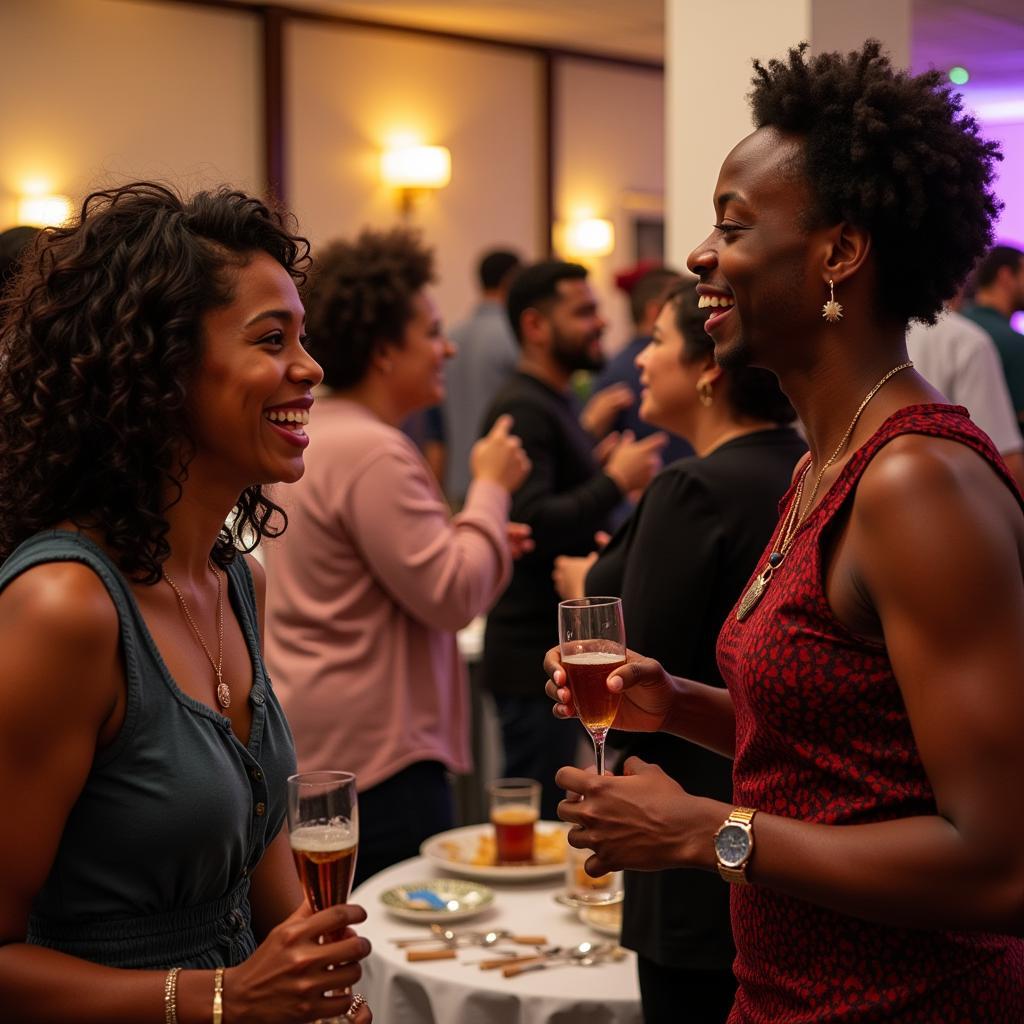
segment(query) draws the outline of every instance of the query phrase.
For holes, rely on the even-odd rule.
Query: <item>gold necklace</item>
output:
[[[231,703],[231,694],[229,686],[223,679],[223,582],[221,573],[211,561],[209,565],[216,578],[217,582],[218,654],[216,662],[193,617],[182,593],[179,588],[166,572],[162,570],[163,577],[173,590],[177,598],[186,619],[213,668],[217,678],[216,697],[218,704],[225,710],[229,708]]]
[[[818,471],[806,507],[800,512],[805,480],[811,465],[810,459],[802,471],[780,532],[781,542],[778,548],[770,552],[765,568],[757,575],[744,595],[736,611],[736,619],[742,622],[759,602],[775,571],[783,562],[798,530],[812,510],[824,474],[834,463],[845,448],[862,413],[871,400],[888,380],[898,373],[913,366],[910,360],[889,370],[868,393],[859,406],[835,450]]]

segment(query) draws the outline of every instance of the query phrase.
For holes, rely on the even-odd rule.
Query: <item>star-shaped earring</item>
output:
[[[829,281],[830,293],[830,299],[822,306],[822,316],[830,323],[835,323],[842,319],[843,315],[843,306],[835,300],[834,291],[834,283],[831,278]]]

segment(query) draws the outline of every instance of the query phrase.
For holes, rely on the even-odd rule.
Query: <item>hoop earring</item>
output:
[[[697,385],[697,390],[699,399],[702,405],[709,408],[713,403],[714,398],[711,384],[706,381]]]
[[[822,306],[822,315],[824,319],[830,323],[835,323],[843,318],[843,306],[835,300],[833,279],[829,279],[830,299]]]

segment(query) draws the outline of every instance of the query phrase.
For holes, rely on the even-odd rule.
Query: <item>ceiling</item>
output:
[[[276,0],[279,5],[312,9],[333,14],[518,42],[589,51],[651,61],[664,59],[664,4],[678,0],[454,0]],[[919,71],[933,66],[944,70],[957,64],[968,68],[972,80],[968,91],[1012,92],[1024,99],[1024,2],[1020,0],[972,0],[968,3],[945,0],[913,0],[913,66]]]

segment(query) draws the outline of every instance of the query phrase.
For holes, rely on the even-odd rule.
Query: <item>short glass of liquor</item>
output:
[[[604,773],[606,735],[617,713],[622,693],[613,693],[607,689],[607,676],[625,663],[625,635],[621,599],[614,597],[588,597],[560,602],[558,612],[560,654],[575,712],[593,740],[598,775]]]
[[[323,771],[297,774],[287,778],[289,839],[298,875],[308,904],[315,911],[347,902],[351,891],[358,849],[358,810],[355,774],[341,771]],[[326,935],[323,941],[331,941],[342,936]]]
[[[566,873],[566,894],[569,899],[577,904],[596,905],[616,903],[623,899],[622,872],[612,872],[596,877],[589,876],[585,869],[585,864],[593,853],[590,849],[582,849],[569,846],[567,850]]]
[[[539,782],[523,778],[508,778],[495,780],[488,787],[490,802],[490,819],[495,829],[496,851],[496,862],[500,865],[530,864],[534,859],[534,840],[535,824],[539,817],[541,787]]]

